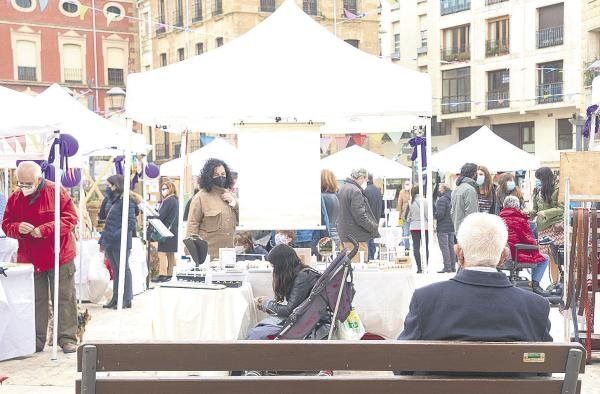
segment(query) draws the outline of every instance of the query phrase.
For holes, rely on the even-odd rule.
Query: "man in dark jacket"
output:
[[[548,301],[535,293],[513,286],[506,275],[497,271],[496,267],[501,264],[510,252],[506,246],[508,236],[505,224],[498,216],[485,213],[476,213],[467,217],[457,234],[458,242],[456,248],[459,264],[463,269],[453,278],[447,281],[435,283],[416,290],[413,295],[400,340],[446,340],[469,341],[525,341],[529,342],[552,341],[550,334],[549,305]]]
[[[43,178],[40,166],[33,161],[24,161],[19,164],[16,171],[18,189],[9,196],[1,227],[7,236],[18,240],[17,263],[33,263],[34,271],[36,347],[37,352],[42,351],[46,342],[48,322],[49,289],[53,290],[51,301],[54,296],[53,288],[55,271],[54,262],[54,202],[55,184]],[[58,328],[58,345],[62,348],[64,353],[72,353],[76,351],[77,312],[74,277],[76,269],[74,263],[76,252],[75,241],[72,232],[76,226],[78,219],[74,204],[65,189],[60,189],[60,227],[59,280]]]
[[[455,262],[456,260],[454,250],[454,230],[451,213],[451,200],[452,192],[448,186],[448,185],[441,183],[438,188],[439,194],[435,208],[434,216],[437,221],[437,234],[439,246],[442,253],[444,268],[437,273],[455,272]]]
[[[478,212],[479,206],[477,187],[475,180],[477,176],[477,165],[473,163],[467,163],[461,168],[461,172],[456,182],[457,187],[452,194],[451,205],[451,212],[454,229],[457,233],[463,220],[470,214]]]
[[[367,186],[367,171],[361,168],[353,170],[350,178],[347,179],[338,192],[338,197],[340,204],[340,214],[338,224],[338,229],[341,240],[346,248],[353,249],[348,237],[351,236],[359,243],[359,251],[368,252],[367,242],[371,239],[379,237],[378,228],[378,223],[369,206],[364,190]],[[353,259],[354,263],[359,261],[359,252]]]
[[[383,196],[380,189],[373,184],[373,178],[372,174],[368,174],[367,186],[364,192],[368,202],[368,204],[377,222],[383,216],[384,210],[383,200]],[[376,248],[374,238],[368,240],[368,259],[370,260],[374,259]]]

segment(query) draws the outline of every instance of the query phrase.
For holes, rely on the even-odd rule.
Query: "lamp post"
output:
[[[122,88],[118,87],[112,87],[107,93],[110,103],[109,111],[120,111],[123,109],[126,92]]]

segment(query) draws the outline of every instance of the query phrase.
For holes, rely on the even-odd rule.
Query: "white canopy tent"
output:
[[[478,131],[463,140],[432,156],[429,164],[432,170],[437,170],[455,173],[459,173],[461,168],[465,163],[470,162],[485,166],[493,173],[504,171],[531,170],[536,169],[540,167],[540,162],[535,156],[520,149],[496,134],[486,126],[482,126]]]
[[[206,145],[188,155],[188,159],[191,165],[193,175],[199,175],[206,161],[211,158],[217,158],[224,161],[232,170],[239,170],[238,149],[222,138],[217,138]],[[183,161],[182,157],[165,162],[160,167],[160,176],[180,176]]]
[[[351,146],[351,147],[344,149],[322,159],[320,168],[332,170],[338,179],[344,179],[348,177],[353,168],[363,167],[376,178],[411,178],[412,170],[408,167],[356,145]]]

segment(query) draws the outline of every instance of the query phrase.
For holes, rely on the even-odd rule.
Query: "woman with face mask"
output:
[[[263,256],[267,254],[267,251],[260,245],[253,243],[251,235],[249,232],[242,232],[236,234],[234,243],[237,257],[237,261],[250,260],[259,260]]]
[[[219,256],[219,248],[232,248],[234,244],[235,227],[239,216],[238,205],[235,196],[229,189],[232,184],[232,174],[226,163],[218,159],[209,159],[205,164],[201,172],[199,180],[200,191],[193,197],[190,207],[186,237],[196,235],[208,242],[208,254],[213,258]]]
[[[564,207],[558,200],[559,187],[555,177],[551,169],[547,167],[542,167],[535,171],[536,185],[532,198],[533,202],[533,208],[529,214],[531,220],[536,219],[539,240],[547,237],[553,239],[556,245],[562,245],[564,242],[563,223]],[[544,254],[553,255],[550,251],[550,245],[540,246],[540,252]]]
[[[179,202],[177,196],[175,184],[170,180],[163,183],[161,189],[161,193],[162,201],[159,210],[159,218],[166,227],[173,233],[173,237],[163,238],[158,243],[158,252],[160,264],[159,267],[159,276],[153,281],[162,282],[170,280],[173,274],[173,270],[176,264],[175,253],[177,252],[178,232]]]
[[[496,187],[493,182],[493,180],[488,170],[485,166],[478,166],[476,181],[478,188],[478,192],[479,212],[494,214],[498,214],[498,206],[496,198]]]
[[[496,201],[503,202],[507,196],[514,196],[518,198],[520,203],[520,209],[522,210],[524,207],[524,199],[522,193],[520,189],[516,184],[515,177],[512,173],[507,173],[502,174],[499,179],[498,184],[496,195]]]

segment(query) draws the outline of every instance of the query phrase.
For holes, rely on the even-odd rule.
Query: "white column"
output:
[[[58,322],[59,278],[60,240],[60,196],[61,180],[60,157],[60,145],[56,144],[54,148],[55,161],[54,159],[55,175],[54,210],[54,291],[53,314],[53,337],[52,360],[57,360],[58,334]],[[55,131],[55,139],[60,139],[60,131]]]

